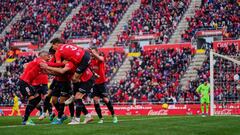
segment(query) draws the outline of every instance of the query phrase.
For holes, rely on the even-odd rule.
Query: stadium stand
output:
[[[66,1],[62,0],[48,1],[43,0],[39,0],[37,1],[32,1],[27,5],[23,15],[21,16],[22,18],[14,24],[13,25],[10,32],[6,34],[6,38],[12,42],[13,41],[30,41],[34,44],[36,44],[40,46],[44,45],[55,31],[57,30],[61,23],[67,16],[71,11],[73,8],[77,6],[79,1],[71,0]]]
[[[129,36],[134,35],[156,34],[159,34],[159,38],[158,42],[161,43],[167,43],[170,38],[170,37],[176,28],[183,15],[187,9],[190,2],[189,0],[175,1],[166,0],[162,1],[157,1],[143,0],[139,9],[134,12],[131,19],[128,23],[128,25],[123,28],[123,30],[122,34],[118,36],[118,41],[115,45],[128,45]]]
[[[72,21],[67,23],[67,27],[65,29],[64,33],[62,34],[62,38],[66,39],[81,38],[91,38],[92,40],[92,44],[98,46],[102,46],[103,44],[107,39],[109,35],[113,30],[116,26],[130,5],[133,1],[134,0],[127,1],[109,0],[111,1],[97,0],[87,0],[82,3],[82,7],[80,11],[77,15],[73,17]]]
[[[1,1],[0,6],[1,7],[0,10],[0,34],[8,24],[13,19],[15,15],[25,7],[25,4],[30,0],[3,0],[5,1]]]
[[[193,55],[190,48],[185,48],[182,50],[167,49],[165,50],[154,50],[146,51],[142,52],[141,56],[137,58],[136,57],[131,60],[131,70],[126,73],[126,79],[122,80],[118,83],[113,84],[109,89],[112,96],[111,97],[114,102],[133,102],[134,98],[138,102],[167,102],[167,101],[175,103],[182,100],[183,94],[178,88],[179,84],[179,79],[183,74],[186,70],[190,62],[192,55]]]
[[[17,84],[18,78],[21,73],[23,70],[23,65],[28,62],[34,59],[35,56],[23,56],[25,57],[20,57],[20,58],[15,60],[15,61],[11,63],[6,67],[6,71],[3,73],[1,73],[0,86],[1,86],[0,91],[0,105],[12,105],[13,103],[13,92],[15,92],[20,95],[20,93],[17,89]]]
[[[191,39],[198,30],[203,30],[212,29],[210,30],[218,29],[222,29],[223,31],[223,37],[226,39],[236,39],[239,37],[240,33],[240,27],[239,10],[239,2],[236,1],[238,0],[224,1],[216,0],[213,0],[209,1],[205,1],[202,5],[200,9],[195,12],[195,16],[191,18],[186,18],[188,22],[189,28],[183,32],[182,36],[182,40],[186,41],[187,42],[191,41]]]

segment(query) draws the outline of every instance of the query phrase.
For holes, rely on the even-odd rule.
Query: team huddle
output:
[[[100,119],[98,123],[103,123],[103,118],[99,102],[101,98],[108,108],[112,115],[113,119],[113,124],[118,122],[116,115],[115,117],[113,106],[108,98],[107,90],[105,85],[106,79],[105,74],[105,70],[104,57],[99,54],[97,48],[93,48],[86,50],[76,45],[70,44],[64,44],[60,39],[56,38],[51,41],[52,45],[48,52],[45,51],[39,52],[38,57],[32,61],[24,65],[24,70],[22,74],[19,79],[19,83],[20,89],[21,94],[28,99],[28,103],[26,107],[25,113],[22,124],[25,125],[34,125],[33,121],[29,117],[31,113],[35,108],[39,106],[40,101],[43,100],[43,112],[39,118],[41,120],[46,117],[46,112],[48,111],[51,124],[61,124],[68,118],[64,113],[64,108],[68,104],[71,117],[71,122],[67,124],[80,124],[80,118],[82,112],[85,116],[83,124],[86,124],[94,120],[91,115],[88,111],[83,102],[84,96],[90,94],[94,102],[94,106],[99,118]],[[48,84],[49,80],[48,75],[53,75],[54,78],[49,88],[48,89]],[[52,110],[52,104],[54,105],[54,106],[58,113],[56,117]],[[51,105],[50,101],[50,99],[52,103]]]

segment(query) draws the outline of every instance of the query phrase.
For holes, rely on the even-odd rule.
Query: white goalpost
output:
[[[239,81],[239,73],[240,61],[236,60],[237,59],[232,57],[234,56],[228,56],[216,53],[211,50],[210,53],[210,116],[219,115],[239,115],[240,113],[240,105],[239,98],[240,100],[239,93],[240,93],[239,86],[240,86]],[[215,93],[219,93],[219,95],[215,95]]]

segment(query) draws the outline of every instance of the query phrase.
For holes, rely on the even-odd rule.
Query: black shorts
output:
[[[82,93],[83,94],[89,94],[90,93],[94,83],[94,78],[92,77],[91,79],[85,82],[74,83],[73,85],[74,95],[78,92]]]
[[[52,89],[51,96],[60,97],[60,96],[64,97],[67,97],[71,95],[72,94],[72,90],[71,83],[70,81],[64,82],[59,81],[55,80],[54,79],[50,86],[51,91]]]
[[[24,81],[23,80],[19,80],[18,84],[19,88],[19,90],[21,93],[23,97],[25,97],[30,98],[28,97],[33,96],[38,92],[33,88],[35,87],[33,87]]]
[[[41,84],[43,85],[33,86],[37,93],[39,94],[46,95],[48,90],[48,85],[46,84]]]
[[[107,89],[105,83],[101,83],[103,84],[95,84],[93,87],[92,97],[100,97],[101,98],[108,97],[108,94]]]
[[[80,63],[79,64],[76,70],[76,73],[80,74],[84,72],[89,66],[91,57],[89,52],[85,51],[85,52]]]

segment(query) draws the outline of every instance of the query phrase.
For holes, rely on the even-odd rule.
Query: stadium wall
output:
[[[162,105],[116,105],[114,106],[115,114],[119,116],[130,115],[141,115],[145,116],[150,115],[167,115],[171,116],[176,115],[198,115],[201,113],[200,108],[200,104],[177,104],[173,105],[169,105],[167,109],[163,109]],[[217,104],[215,110],[215,114],[218,115],[240,115],[240,103],[236,103],[232,104],[228,103],[223,109],[221,104]],[[0,107],[0,109],[4,112],[5,116],[9,115],[12,111],[12,107]],[[86,107],[92,115],[96,115],[96,113],[93,105],[90,105]],[[111,115],[106,106],[101,106],[103,115]],[[31,116],[36,116],[39,112],[35,109],[31,114]],[[70,114],[68,108],[69,107],[66,107],[65,114],[69,115]],[[21,109],[20,109],[22,114],[24,113],[25,107],[21,107]]]

